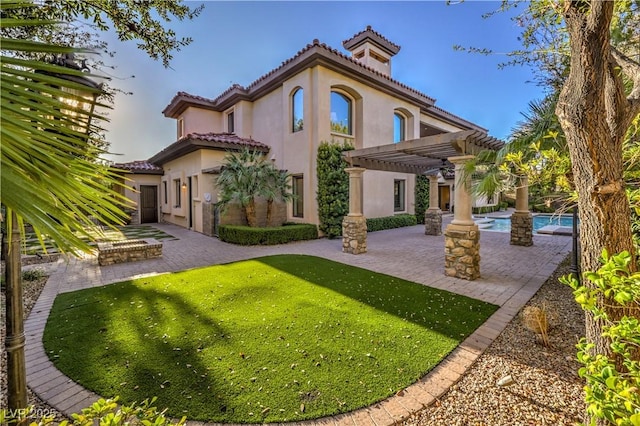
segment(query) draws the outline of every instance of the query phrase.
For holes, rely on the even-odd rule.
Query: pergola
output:
[[[496,151],[504,146],[504,142],[478,130],[469,130],[451,133],[445,133],[391,144],[353,150],[344,152],[344,157],[352,167],[361,167],[372,170],[377,170],[419,174],[423,174],[440,167],[443,161],[452,157],[461,156],[476,155],[483,150],[491,150]]]
[[[425,235],[440,235],[442,227],[442,213],[438,205],[438,193],[437,170],[448,161],[454,165],[455,178],[454,218],[445,231],[445,275],[473,280],[479,277],[479,230],[473,219],[469,175],[462,172],[464,164],[475,157],[481,150],[500,150],[505,143],[477,129],[457,132],[439,134],[392,144],[352,150],[342,153],[349,165],[348,171],[350,180],[349,195],[349,214],[343,219],[343,251],[354,254],[366,253],[366,220],[363,215],[362,206],[362,174],[366,169],[428,175],[430,182],[430,197],[429,208],[425,213]],[[512,244],[531,245],[531,225],[532,221],[527,202],[528,195],[526,178],[522,177],[517,189],[516,213],[512,217]],[[528,237],[519,231],[521,224],[528,228]],[[516,229],[517,238],[513,237]]]

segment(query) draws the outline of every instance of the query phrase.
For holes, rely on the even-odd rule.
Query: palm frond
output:
[[[37,60],[19,59],[13,54],[26,51],[64,54],[75,51],[69,47],[2,37],[1,71],[2,75],[0,129],[2,140],[0,148],[1,188],[1,201],[7,210],[7,218],[11,212],[16,212],[19,224],[30,223],[39,235],[46,235],[59,250],[67,252],[91,251],[87,241],[95,239],[95,234],[88,229],[94,226],[94,218],[109,224],[123,223],[123,208],[128,206],[128,200],[112,188],[119,182],[112,170],[95,161],[103,152],[91,144],[90,134],[100,128],[96,123],[103,118],[95,112],[96,98],[101,92],[100,87],[83,85],[80,79],[87,75],[80,71]],[[22,25],[29,26],[44,25],[43,21],[35,21],[1,18],[0,22],[3,27]],[[30,3],[21,1],[2,1],[2,8],[34,6]]]

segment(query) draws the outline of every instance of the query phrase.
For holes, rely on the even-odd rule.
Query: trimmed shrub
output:
[[[415,198],[415,216],[418,224],[424,224],[424,220],[425,212],[429,207],[429,193],[430,187],[429,178],[424,175],[416,175]]]
[[[492,205],[490,206],[472,207],[472,213],[475,214],[482,214],[495,212],[499,210],[499,205]]]
[[[348,214],[349,194],[349,176],[344,170],[348,165],[341,155],[343,151],[353,150],[353,146],[347,143],[341,144],[334,142],[321,142],[318,148],[317,163],[317,176],[318,182],[317,197],[319,221],[319,229],[330,239],[341,235],[343,217]]]
[[[285,223],[282,227],[273,227],[257,228],[245,226],[231,225],[222,225],[219,227],[218,234],[220,240],[229,243],[241,245],[270,245],[283,244],[295,241],[309,240],[318,238],[318,229],[316,225],[312,224]]]
[[[367,232],[373,232],[383,230],[416,225],[417,221],[415,215],[411,214],[401,214],[392,216],[376,218],[370,218],[366,219],[367,225]]]

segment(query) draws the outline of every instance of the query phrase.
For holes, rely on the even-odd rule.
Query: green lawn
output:
[[[57,296],[43,337],[46,350],[59,369],[75,380],[105,397],[119,395],[125,404],[157,395],[157,406],[166,407],[172,416],[220,422],[277,422],[316,418],[357,409],[388,397],[423,376],[495,311],[496,306],[411,282],[311,256],[279,255],[140,279]]]

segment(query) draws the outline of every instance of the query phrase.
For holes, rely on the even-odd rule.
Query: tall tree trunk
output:
[[[266,222],[266,226],[271,226],[272,216],[272,211],[274,203],[274,200],[272,199],[268,199],[267,202]]]
[[[255,200],[251,199],[245,207],[245,213],[247,218],[247,222],[249,227],[256,227],[257,225],[256,209],[255,204]]]
[[[6,336],[5,340],[7,359],[7,383],[8,408],[12,411],[9,417],[17,416],[18,410],[26,409],[27,405],[26,365],[24,348],[25,344],[23,298],[20,244],[20,232],[15,212],[11,212],[10,221],[12,226],[8,227],[2,238],[2,250],[5,258],[6,308]]]
[[[623,82],[610,43],[610,25],[613,14],[614,2],[594,0],[590,1],[565,1],[563,12],[570,39],[571,58],[569,75],[561,92],[556,111],[567,140],[578,199],[580,220],[581,270],[594,271],[599,268],[599,258],[604,248],[611,254],[627,251],[634,254],[631,229],[631,213],[623,182],[623,167],[622,152],[624,137],[637,110],[625,96]],[[586,327],[586,338],[595,344],[594,352],[612,357],[620,367],[622,363],[612,355],[608,340],[602,336],[602,324],[591,316],[587,314]],[[611,319],[619,319],[623,314],[620,310],[605,308]],[[599,300],[602,306],[615,305],[604,300]]]

